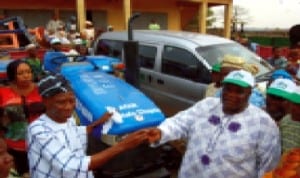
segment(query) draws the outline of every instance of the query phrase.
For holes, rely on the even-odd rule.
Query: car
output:
[[[271,71],[272,67],[268,64],[259,56],[238,43],[234,41],[213,35],[195,33],[191,32],[160,30],[133,30],[133,41],[138,42],[138,57],[140,68],[140,72],[139,80],[141,90],[155,102],[162,110],[166,116],[170,116],[178,112],[187,108],[204,97],[206,87],[211,81],[210,72],[213,65],[220,62],[226,55],[232,55],[244,58],[247,62],[256,64],[259,68],[259,73],[257,74],[260,78]],[[102,34],[96,39],[92,50],[94,55],[105,55],[118,58],[124,61],[124,44],[128,39],[128,31],[116,31],[112,32],[106,32]]]

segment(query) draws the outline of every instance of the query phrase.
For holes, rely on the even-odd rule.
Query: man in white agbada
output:
[[[237,70],[228,74],[223,81],[223,90],[221,98],[214,98],[208,97],[189,108],[167,119],[156,128],[146,129],[150,143],[157,145],[164,143],[171,140],[180,139],[184,138],[188,140],[187,147],[181,166],[179,173],[179,178],[256,178],[261,177],[276,166],[279,160],[281,151],[280,146],[279,131],[275,123],[266,112],[248,102],[251,90],[255,83],[253,76],[248,72],[241,70]]]
[[[75,105],[75,97],[68,81],[59,75],[50,75],[45,78],[40,80],[39,85],[39,90],[46,108],[46,112],[35,121],[31,123],[28,129],[28,154],[30,169],[30,174],[31,178],[76,178],[89,178],[93,177],[92,170],[93,170],[101,166],[118,154],[135,147],[144,142],[147,138],[145,132],[141,131],[133,134],[129,134],[126,138],[117,144],[105,150],[90,156],[86,156],[87,138],[87,134],[91,132],[93,128],[106,121],[112,115],[107,113],[98,120],[88,126],[77,126],[72,115]]]
[[[54,13],[52,17],[48,22],[46,25],[47,32],[48,31],[52,31],[57,32],[57,31],[60,26],[64,26],[65,24],[61,19],[60,21],[58,14]]]

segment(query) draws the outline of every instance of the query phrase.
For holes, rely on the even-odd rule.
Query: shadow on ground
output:
[[[182,154],[176,147],[169,143],[156,148],[152,148],[145,144],[121,154],[111,160],[94,172],[95,178],[177,178],[177,171],[180,165]],[[109,147],[109,146],[102,142],[100,138],[96,138],[92,136],[89,136],[88,155],[96,153],[105,149]]]

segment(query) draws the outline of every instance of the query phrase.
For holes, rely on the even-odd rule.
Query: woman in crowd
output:
[[[21,60],[16,60],[8,64],[7,69],[7,75],[9,82],[9,86],[2,86],[0,89],[0,114],[1,118],[0,123],[7,131],[5,135],[5,139],[8,149],[8,150],[15,160],[15,165],[17,170],[21,175],[28,172],[28,165],[26,147],[25,141],[25,137],[27,129],[27,125],[38,117],[44,110],[44,106],[41,102],[41,98],[39,94],[38,89],[36,85],[33,81],[33,75],[32,70],[29,65],[25,61]]]

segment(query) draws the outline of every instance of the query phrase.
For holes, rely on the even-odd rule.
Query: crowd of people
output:
[[[224,57],[222,61],[212,67],[212,75],[213,83],[207,88],[206,97],[189,108],[167,119],[156,127],[141,129],[128,135],[115,145],[93,155],[87,155],[87,135],[91,133],[94,128],[110,119],[111,113],[106,113],[100,118],[88,126],[77,126],[72,115],[75,108],[75,97],[69,82],[62,76],[58,74],[44,74],[36,54],[36,46],[32,44],[25,47],[28,52],[28,58],[11,62],[7,67],[8,85],[0,86],[0,114],[1,118],[0,147],[0,177],[31,177],[35,178],[44,177],[93,177],[93,170],[97,169],[119,154],[145,143],[155,147],[172,140],[184,139],[188,142],[186,148],[178,175],[182,178],[212,177],[216,178],[231,177],[239,178],[252,177],[262,177],[277,167],[283,154],[300,147],[300,87],[296,80],[299,69],[298,59],[293,58],[292,63],[287,60],[287,65],[273,61],[280,66],[272,72],[265,91],[260,89],[255,80],[255,75],[259,72],[257,66],[247,63],[243,58],[229,55]],[[61,51],[61,47],[69,38],[64,39],[60,28],[63,23],[54,18],[47,26],[49,36],[56,34],[61,35],[49,37],[49,42],[53,51]],[[298,32],[295,37],[291,38],[293,50],[300,53],[300,40],[298,36],[300,29],[298,25]],[[83,39],[77,38],[71,42],[79,45],[77,50],[87,51],[82,49]],[[71,31],[75,24],[71,22],[62,27]],[[292,29],[290,35],[293,36]]]
[[[79,28],[77,26],[77,20],[75,16],[71,16],[69,20],[66,22],[62,21],[57,14],[53,14],[52,20],[51,18],[46,25],[44,36],[44,37],[49,44],[53,38],[55,38],[59,39],[62,45],[69,45],[76,44],[76,39],[81,39],[83,45],[85,45],[88,47],[90,47],[96,36],[96,31],[92,22],[88,20],[85,23],[85,27],[82,32],[79,32]]]

